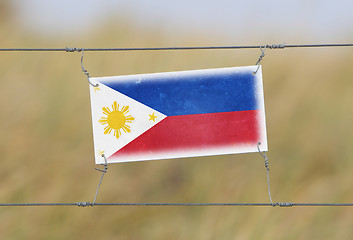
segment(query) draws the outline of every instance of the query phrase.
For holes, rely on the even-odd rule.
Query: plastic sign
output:
[[[243,67],[199,70],[122,76],[91,78],[91,82],[98,83],[98,87],[90,87],[95,156],[96,164],[104,163],[103,153],[108,163],[178,158],[252,152],[257,152],[257,143],[261,141],[261,150],[267,151],[267,145],[263,89],[261,67],[255,75],[256,66]]]

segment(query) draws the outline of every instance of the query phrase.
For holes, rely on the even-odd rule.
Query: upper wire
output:
[[[266,48],[273,49],[296,48],[306,48],[329,47],[353,47],[353,43],[330,43],[328,44],[294,44],[290,45],[284,44],[257,45],[240,46],[206,46],[184,47],[147,47],[125,48],[67,48],[8,48],[0,48],[0,51],[4,51],[8,52],[15,51],[22,52],[20,51],[43,52],[51,51],[56,52],[81,52],[82,50],[87,51],[148,51],[181,50],[206,50],[239,49],[251,49]]]
[[[231,206],[233,207],[238,206],[243,207],[258,206],[271,207],[275,206],[282,207],[353,207],[353,203],[300,203],[286,202],[273,204],[269,203],[95,203],[95,204],[88,202],[77,202],[75,203],[0,203],[0,207],[22,207],[53,206],[76,206],[80,207],[93,206],[156,206],[154,207],[163,206],[205,206],[203,207],[210,206]]]

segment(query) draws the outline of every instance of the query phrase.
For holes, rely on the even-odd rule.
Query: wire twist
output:
[[[104,168],[103,170],[96,168],[94,168],[98,171],[102,172],[102,177],[101,175],[100,181],[97,188],[93,202],[91,205],[92,206],[96,205],[95,204],[99,189],[102,182],[104,176],[107,171],[108,167],[107,159],[106,158],[104,154],[100,155],[104,158],[105,163],[103,164]]]
[[[278,44],[266,45],[266,48],[273,49],[283,49],[287,46],[286,45],[285,43],[281,44]]]
[[[84,49],[82,48],[83,49],[73,48],[68,48],[66,49],[71,50],[68,52],[71,52],[72,49],[72,52],[77,51],[79,52],[82,51],[81,62],[81,67],[83,72],[87,77],[87,79],[90,85],[94,87],[98,87],[99,86],[98,82],[97,84],[93,84],[90,80],[90,76],[87,70],[84,68],[83,63],[84,53]]]
[[[79,207],[82,207],[93,206],[93,204],[89,202],[78,202],[75,204]]]
[[[67,52],[79,52],[83,51],[83,48],[77,48],[73,47],[75,48],[66,47],[65,50]]]
[[[253,72],[254,76],[258,71],[260,67],[260,64],[263,59],[265,55],[265,51],[267,48],[270,49],[284,49],[286,47],[285,43],[281,44],[276,44],[261,46],[259,47],[261,51],[261,55],[260,55],[258,60],[255,65],[257,65],[257,69]]]
[[[264,49],[261,47],[260,46],[261,54],[258,60],[255,65],[257,65],[257,68],[253,73],[254,76],[258,71],[260,67],[260,64],[262,60],[265,55],[265,51],[268,46],[267,44],[264,48]]]
[[[278,205],[279,206],[281,206],[280,203],[276,203],[274,204],[272,200],[270,186],[269,172],[269,170],[270,172],[268,159],[265,152],[261,152],[260,148],[259,147],[261,144],[261,142],[258,142],[257,146],[258,150],[261,155],[265,160],[265,165],[267,177],[268,192],[269,198],[271,203],[274,207]]]

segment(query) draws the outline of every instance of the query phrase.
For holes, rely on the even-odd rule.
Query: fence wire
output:
[[[298,203],[288,202],[266,203],[101,203],[79,202],[74,203],[4,203],[0,204],[0,207],[36,207],[67,206],[87,207],[104,206],[141,206],[160,207],[158,206],[190,207],[194,206],[205,207],[215,206],[224,207],[228,206],[229,207],[353,207],[353,203]]]
[[[101,181],[100,182],[93,202],[59,203],[0,203],[0,207],[40,207],[63,206],[91,207],[98,206],[145,206],[156,207],[160,206],[189,207],[193,206],[206,207],[213,206],[226,207],[224,206],[233,207],[352,207],[353,203],[304,203],[282,202],[273,203],[271,197],[269,189],[269,193],[271,203],[97,203],[95,202]],[[184,47],[148,47],[126,48],[72,48],[68,47],[64,48],[0,48],[0,52],[62,52],[107,51],[162,51],[185,50],[220,50],[243,49],[274,49],[297,48],[311,48],[334,47],[353,47],[353,43],[331,43],[329,44],[282,44],[260,45],[236,46],[206,46]]]
[[[185,50],[212,50],[247,49],[257,49],[261,48],[272,49],[298,48],[309,48],[332,47],[353,47],[353,43],[331,43],[327,44],[274,44],[262,45],[224,46],[205,46],[183,47],[147,47],[125,48],[73,48],[69,47],[63,48],[0,48],[0,51],[5,52],[65,52],[98,51],[162,51]]]

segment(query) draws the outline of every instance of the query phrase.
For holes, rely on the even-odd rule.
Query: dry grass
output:
[[[1,115],[0,119],[1,185],[0,202],[65,202],[92,201],[100,175],[94,170],[93,149],[88,85],[80,69],[79,53],[0,53],[0,93]],[[352,49],[320,49],[268,51],[263,63],[263,69],[272,189],[274,201],[315,202],[353,202],[353,194],[351,188],[353,164],[351,146],[353,142],[353,112]],[[0,209],[0,239],[347,239],[353,234],[350,208],[308,208],[184,207],[98,207],[92,208],[60,207],[4,208]],[[240,155],[118,164],[110,165],[98,198],[98,202],[268,202],[264,162],[259,154]],[[91,53],[86,53],[85,64],[92,76],[102,76],[248,65],[253,65],[260,51],[249,51],[230,51]],[[72,42],[35,37],[20,31],[8,32],[7,24],[0,25],[3,39],[2,47],[26,47],[81,46],[85,47],[136,46],[165,46],[169,44],[158,31],[152,33],[133,31],[125,22],[123,26],[108,27]],[[214,44],[201,38],[182,38],[174,40],[177,45]]]

